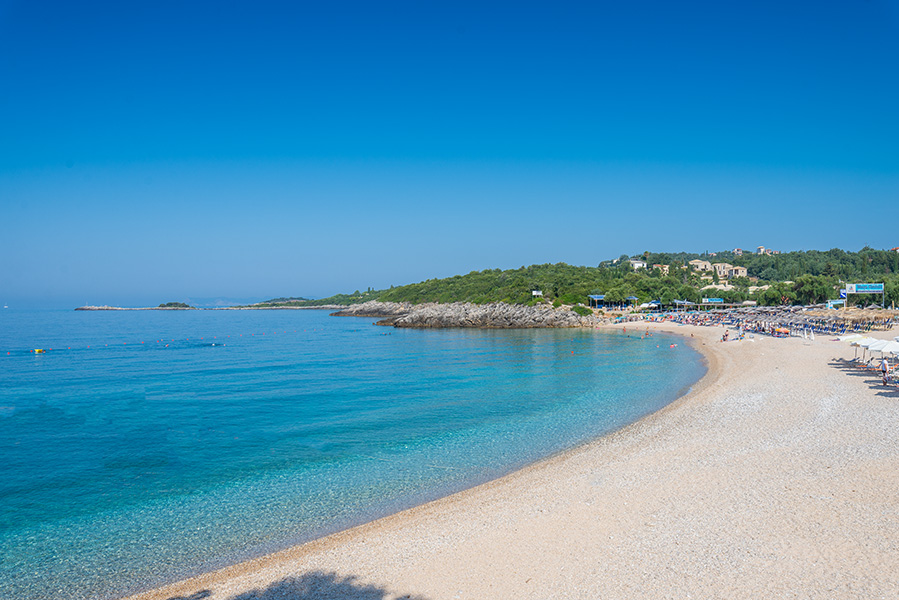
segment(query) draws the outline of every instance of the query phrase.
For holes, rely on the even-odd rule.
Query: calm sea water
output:
[[[399,330],[372,326],[373,319],[334,318],[321,311],[76,312],[0,310],[0,589],[4,598],[112,598],[301,542],[475,485],[608,432],[656,410],[683,394],[705,371],[700,355],[673,337],[577,330]]]

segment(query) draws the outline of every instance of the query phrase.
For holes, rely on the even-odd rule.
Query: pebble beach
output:
[[[603,438],[478,487],[319,540],[134,596],[131,600],[260,600],[322,598],[368,599],[613,598],[899,598],[899,387],[881,386],[879,374],[846,365],[855,349],[821,335],[817,339],[753,337],[721,343],[722,328],[649,323],[626,325],[636,335],[661,330],[679,334],[707,357],[709,371],[691,392],[664,409]],[[896,333],[880,331],[870,335],[890,340]]]

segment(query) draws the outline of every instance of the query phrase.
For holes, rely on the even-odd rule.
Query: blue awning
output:
[[[603,300],[605,296],[604,294],[600,295],[591,295],[587,296],[591,299],[596,300]]]

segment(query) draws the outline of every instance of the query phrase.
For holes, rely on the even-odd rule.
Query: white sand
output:
[[[688,397],[604,439],[483,486],[314,542],[134,597],[146,600],[178,597],[291,599],[320,598],[391,599],[409,596],[428,599],[559,598],[899,598],[899,388],[881,388],[879,375],[836,367],[831,359],[854,355],[849,345],[820,336],[816,340],[759,338],[717,343],[723,329],[650,325],[690,336],[710,360],[709,374]],[[873,334],[887,339],[896,332]]]

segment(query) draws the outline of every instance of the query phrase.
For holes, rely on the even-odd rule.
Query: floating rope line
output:
[[[34,355],[72,351],[77,352],[88,350],[98,351],[110,347],[111,343],[115,348],[119,342],[107,342],[100,346],[94,343],[83,346],[61,345],[52,347],[24,349],[5,349],[5,355],[10,357],[17,356]],[[183,342],[191,345],[187,347],[207,346],[224,347],[226,343],[217,341],[212,343],[198,344],[197,341],[206,341],[207,335],[193,338],[194,342],[190,343],[192,338],[176,339],[171,337],[167,343],[163,338],[150,342],[149,346],[157,346],[161,348],[170,348],[177,343]],[[231,334],[223,335],[221,339],[229,339],[233,336],[238,338],[251,337],[260,337],[278,334],[289,334],[290,330],[276,331],[267,332],[257,332],[246,334]],[[122,341],[121,346],[130,346],[135,347],[139,346],[148,347],[146,340]],[[317,333],[319,329],[305,330],[293,330],[293,334],[302,333]],[[219,340],[219,335],[212,335],[211,340]]]

